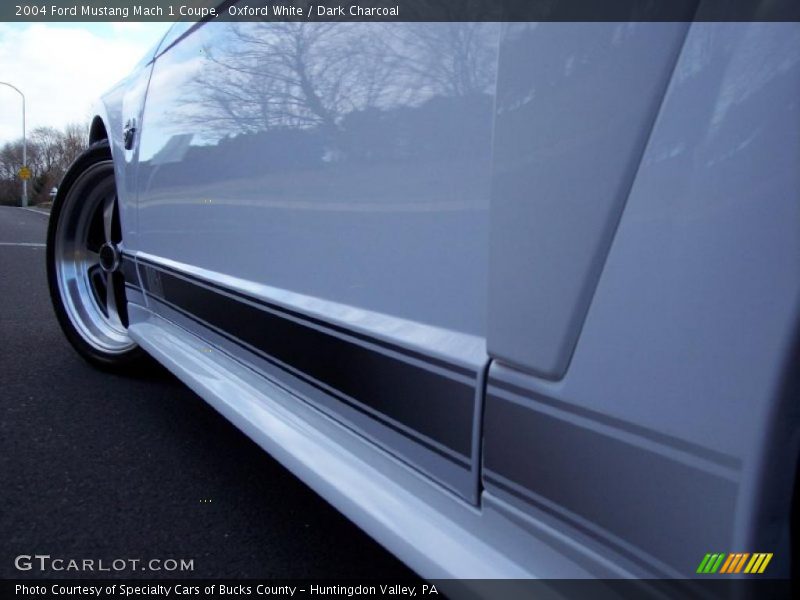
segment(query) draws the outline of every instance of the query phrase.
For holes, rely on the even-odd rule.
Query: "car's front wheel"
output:
[[[72,346],[87,360],[100,367],[117,370],[130,367],[140,362],[145,354],[128,335],[128,319],[124,280],[120,268],[121,260],[122,232],[112,158],[108,143],[104,141],[90,147],[71,166],[59,187],[51,212],[47,240],[47,272],[51,298],[60,325]]]

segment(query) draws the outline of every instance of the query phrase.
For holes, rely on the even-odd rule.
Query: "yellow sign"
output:
[[[30,168],[26,166],[22,166],[19,170],[18,172],[18,176],[23,180],[27,180],[31,178],[32,174]]]

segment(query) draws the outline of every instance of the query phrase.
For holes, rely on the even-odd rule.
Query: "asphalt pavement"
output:
[[[91,368],[74,352],[61,333],[51,307],[46,284],[44,245],[48,216],[17,208],[0,207],[0,579],[42,575],[15,570],[14,561],[18,555],[46,554],[54,558],[104,560],[107,566],[113,559],[193,559],[194,570],[180,576],[213,578],[406,578],[414,576],[402,564],[297,479],[181,383],[157,366],[145,375],[130,377],[110,375]],[[93,577],[92,573],[50,572],[49,577]],[[123,573],[143,577],[160,577],[165,573]]]

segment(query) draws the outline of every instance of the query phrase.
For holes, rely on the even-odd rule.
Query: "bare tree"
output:
[[[32,203],[39,203],[49,200],[49,191],[61,180],[72,161],[86,148],[88,141],[88,124],[72,123],[61,130],[51,127],[39,127],[33,130],[28,140],[27,151],[28,164],[33,174],[30,188]],[[21,181],[18,176],[19,169],[22,165],[22,141],[20,139],[4,144],[0,150],[0,204],[18,204],[21,193]]]
[[[202,123],[216,133],[255,132],[278,128],[318,128],[330,134],[335,132],[343,114],[378,102],[388,80],[391,65],[387,63],[387,47],[372,27],[357,23],[315,23],[278,22],[274,23],[237,23],[230,26],[224,54],[218,55],[212,47],[203,50],[209,65],[191,83],[185,95],[187,110],[185,118]]]
[[[240,133],[252,133],[280,128],[315,128],[328,137],[335,137],[345,114],[375,108],[384,109],[418,105],[435,96],[456,97],[489,93],[493,78],[498,29],[493,23],[413,23],[398,27],[394,24],[322,22],[230,23],[227,32],[228,38],[218,45],[224,52],[204,47],[203,53],[208,63],[190,83],[184,95],[184,120],[193,125],[201,125],[214,138]]]

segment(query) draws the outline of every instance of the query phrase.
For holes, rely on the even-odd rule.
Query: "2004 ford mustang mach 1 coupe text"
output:
[[[119,370],[155,358],[337,508],[421,574],[431,578],[687,578],[713,569],[788,577],[797,546],[798,328],[800,313],[800,30],[796,22],[468,23],[212,22],[175,24],[151,55],[97,103],[88,149],[72,166],[59,189],[50,220],[47,255],[50,290],[61,327],[77,351],[100,368]],[[753,555],[750,559],[713,566],[707,553]]]

